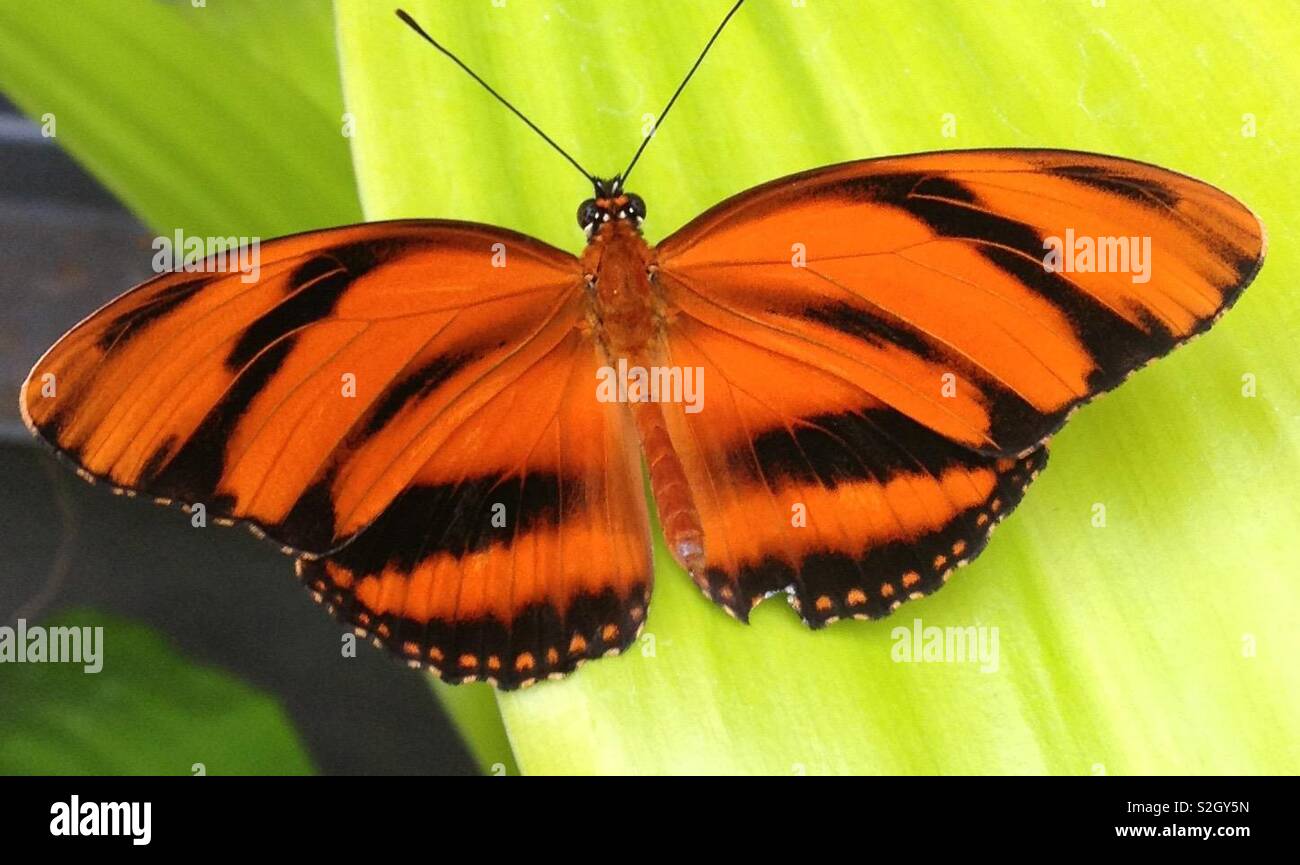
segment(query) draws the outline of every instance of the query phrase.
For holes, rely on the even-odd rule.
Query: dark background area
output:
[[[0,622],[10,625],[20,616],[35,621],[69,608],[92,608],[150,625],[193,661],[221,668],[281,702],[319,772],[334,774],[471,774],[478,770],[438,705],[427,678],[359,640],[357,658],[342,658],[340,637],[346,630],[315,604],[293,575],[292,561],[241,529],[193,528],[183,512],[113,495],[110,490],[84,483],[24,429],[17,408],[18,388],[33,362],[68,328],[95,308],[150,275],[152,234],[11,105],[0,100],[0,306]]]

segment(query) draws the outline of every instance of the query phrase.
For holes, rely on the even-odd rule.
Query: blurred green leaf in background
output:
[[[57,141],[147,223],[164,234],[179,228],[196,235],[270,236],[360,220],[348,152],[329,4],[314,0],[283,0],[236,3],[214,2],[196,9],[188,2],[150,0],[61,0],[48,3],[0,3],[0,88],[34,120],[53,114]]]
[[[845,622],[812,634],[780,600],[766,602],[743,627],[707,602],[661,549],[647,634],[627,656],[593,663],[568,680],[498,697],[483,685],[441,690],[482,762],[527,772],[926,773],[1042,772],[1080,774],[1300,772],[1300,594],[1292,545],[1300,509],[1291,481],[1300,466],[1295,370],[1300,360],[1295,201],[1279,175],[1296,162],[1300,137],[1300,22],[1288,2],[1022,0],[901,2],[750,0],[721,39],[638,166],[633,187],[647,200],[652,243],[722,197],[793,171],[865,156],[981,146],[1061,146],[1146,160],[1207,180],[1249,203],[1269,229],[1272,246],[1262,274],[1218,328],[1082,412],[1053,442],[1051,465],[984,554],[941,592],[880,623]],[[0,6],[0,87],[32,116],[57,112],[60,142],[152,225],[223,234],[268,234],[359,219],[358,196],[367,219],[419,216],[478,220],[522,230],[575,253],[583,243],[572,213],[590,189],[548,147],[397,20],[384,0],[336,0],[333,32],[324,3],[246,2],[193,10],[183,3],[78,1]],[[729,3],[523,1],[504,4],[409,0],[408,11],[582,162],[600,174],[619,171]],[[891,631],[920,618],[926,626],[998,627],[1002,657],[996,673],[968,664],[895,664]],[[1093,525],[1094,505],[1106,506],[1105,527]]]
[[[79,610],[63,614],[28,627],[101,628],[97,672],[89,673],[81,663],[0,663],[0,775],[28,774],[106,775],[125,774],[188,775],[311,774],[311,762],[283,711],[273,700],[219,671],[199,666],[181,657],[148,628],[93,611]]]

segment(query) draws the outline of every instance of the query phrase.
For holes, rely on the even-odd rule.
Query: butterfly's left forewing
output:
[[[39,360],[25,382],[20,403],[30,427],[91,478],[140,495],[205,505],[208,514],[247,522],[294,551],[320,553],[341,545],[374,519],[440,442],[444,428],[428,421],[483,401],[579,318],[572,305],[581,294],[581,273],[575,258],[517,233],[466,223],[402,220],[317,231],[262,243],[254,267],[241,270],[208,258],[188,271],[168,272],[124,294],[78,324]]]

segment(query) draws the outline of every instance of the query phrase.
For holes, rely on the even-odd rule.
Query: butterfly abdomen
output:
[[[632,225],[620,219],[603,225],[594,236],[583,258],[592,287],[591,300],[598,341],[607,366],[616,373],[620,397],[626,397],[636,426],[664,536],[675,559],[692,574],[703,578],[704,540],[700,520],[684,469],[668,434],[663,410],[658,401],[673,395],[638,392],[632,387],[622,391],[628,371],[658,375],[670,362],[664,337],[663,303],[648,275],[655,254]]]
[[[632,403],[633,415],[650,477],[651,486],[665,539],[671,552],[680,565],[698,579],[703,580],[704,564],[704,537],[700,519],[688,482],[685,471],[669,437],[662,409],[658,404],[647,402]]]

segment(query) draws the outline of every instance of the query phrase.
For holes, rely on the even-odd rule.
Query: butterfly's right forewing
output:
[[[1059,427],[1072,408],[1119,384],[1129,373],[1207,328],[1234,301],[1259,269],[1264,253],[1264,230],[1252,211],[1218,189],[1183,175],[1139,162],[1071,151],[1037,150],[975,150],[875,159],[823,168],[760,186],[714,207],[659,245],[660,268],[675,279],[669,298],[684,316],[741,331],[773,352],[791,355],[885,401],[916,421],[959,443],[991,454],[1023,454]]]

